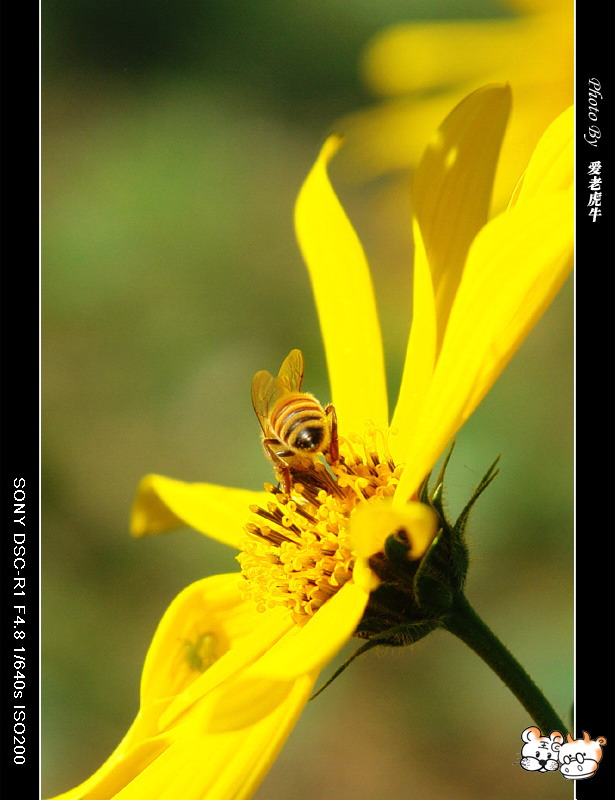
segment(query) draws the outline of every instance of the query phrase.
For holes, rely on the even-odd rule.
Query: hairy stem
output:
[[[544,734],[557,730],[563,735],[567,729],[550,704],[525,670],[476,613],[462,593],[457,593],[449,614],[441,623],[444,628],[458,637],[479,655],[492,670],[496,673],[515,696]]]

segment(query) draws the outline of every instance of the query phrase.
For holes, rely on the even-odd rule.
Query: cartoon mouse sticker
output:
[[[527,727],[520,736],[525,743],[522,748],[520,766],[527,771],[540,772],[551,772],[559,770],[558,754],[563,742],[563,735],[557,731],[552,732],[550,736],[542,736],[540,730],[536,727]]]
[[[595,740],[591,739],[588,731],[583,731],[583,739],[574,740],[568,732],[566,741],[559,750],[559,769],[564,778],[576,780],[592,777],[597,770],[603,754],[601,749],[606,743],[606,738],[601,736]]]
[[[553,772],[558,771],[567,779],[577,780],[592,777],[597,770],[603,754],[602,748],[606,743],[606,738],[601,736],[593,741],[587,731],[583,731],[583,738],[576,740],[568,732],[566,744],[560,731],[554,731],[548,736],[542,736],[541,731],[536,727],[528,727],[522,732],[521,737],[524,742],[521,754],[520,766],[525,770],[535,772]]]

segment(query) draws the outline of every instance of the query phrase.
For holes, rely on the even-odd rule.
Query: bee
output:
[[[284,360],[276,378],[263,369],[254,375],[251,389],[252,403],[262,429],[264,452],[272,464],[278,480],[283,481],[286,493],[290,494],[292,474],[309,469],[317,455],[324,454],[330,463],[336,463],[339,456],[337,421],[334,407],[330,404],[324,408],[314,396],[301,391],[304,371],[304,359],[301,351],[294,348]]]

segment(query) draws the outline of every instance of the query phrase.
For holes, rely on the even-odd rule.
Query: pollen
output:
[[[252,519],[247,525],[242,551],[237,558],[242,568],[241,592],[245,599],[253,600],[260,612],[278,606],[289,608],[295,623],[303,624],[352,577],[355,559],[349,540],[349,518],[357,507],[394,494],[402,469],[394,464],[386,452],[382,433],[373,431],[365,438],[340,439],[340,457],[336,464],[325,464],[316,460],[306,469],[293,472],[290,495],[268,482],[264,487],[269,496],[266,507],[250,506]]]

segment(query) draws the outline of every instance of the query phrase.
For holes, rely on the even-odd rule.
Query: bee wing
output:
[[[293,349],[285,359],[282,364],[275,382],[275,394],[276,398],[288,392],[300,392],[302,384],[304,371],[304,358],[302,352],[298,349]]]
[[[276,380],[269,372],[262,370],[255,374],[252,381],[251,392],[253,407],[265,436],[269,436],[268,412],[273,397]]]
[[[269,420],[269,410],[274,402],[290,392],[296,392],[301,390],[304,370],[304,360],[302,352],[297,349],[293,349],[282,363],[277,377],[272,376],[269,372],[263,370],[256,373],[252,381],[252,403],[265,437],[270,435]]]

